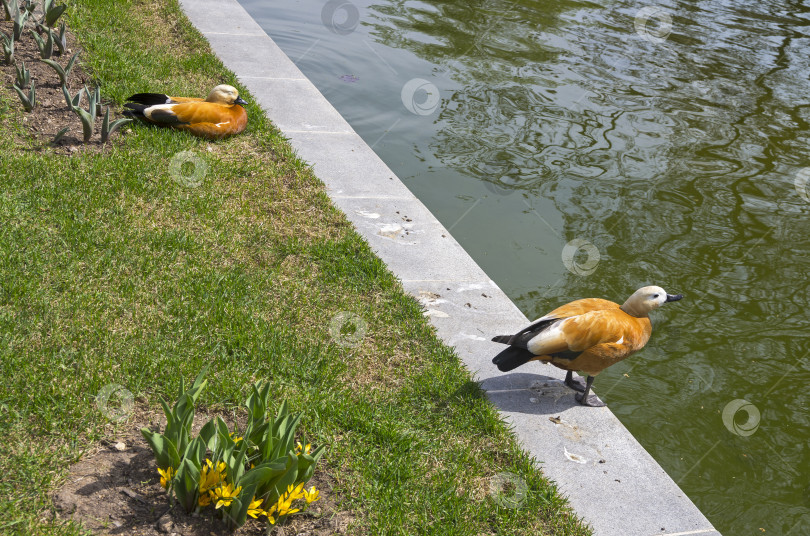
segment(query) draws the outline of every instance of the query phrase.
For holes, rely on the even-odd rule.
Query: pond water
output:
[[[565,1],[243,0],[243,5],[361,135],[531,319],[578,297],[603,297],[620,302],[642,284],[658,284],[687,297],[654,313],[654,334],[646,349],[598,376],[595,391],[723,534],[810,535],[810,335],[808,315],[810,248],[810,7],[801,0],[665,2],[655,6],[635,1],[598,3]]]

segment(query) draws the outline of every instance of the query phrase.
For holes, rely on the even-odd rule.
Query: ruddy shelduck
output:
[[[219,139],[241,133],[247,125],[247,114],[243,106],[248,103],[240,98],[237,89],[229,85],[218,85],[211,91],[206,99],[197,98],[175,97],[157,93],[139,93],[128,98],[125,107],[129,109],[126,114],[130,116],[140,118],[157,125],[171,127],[175,129],[188,131],[192,134],[209,139]]]
[[[589,396],[594,377],[608,367],[624,359],[645,346],[653,332],[648,314],[665,303],[681,300],[683,296],[668,294],[663,288],[656,286],[646,286],[633,293],[621,306],[611,301],[595,298],[580,299],[557,308],[514,335],[495,336],[492,341],[510,345],[492,360],[504,372],[512,370],[530,361],[539,360],[568,371],[564,384],[580,393],[574,397],[585,406],[605,406],[596,396]],[[573,378],[573,371],[582,371],[588,375],[587,382]]]

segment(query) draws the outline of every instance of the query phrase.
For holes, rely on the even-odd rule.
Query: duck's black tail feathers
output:
[[[124,115],[128,117],[140,118],[144,118],[144,110],[149,107],[146,105],[131,103],[126,103],[124,106],[126,109],[122,111]]]
[[[502,343],[505,344],[509,344],[510,340],[512,339],[513,335],[501,335],[491,338],[492,342]]]
[[[139,93],[129,97],[126,101],[148,106],[164,104],[170,104],[173,102],[171,98],[165,94],[153,93]]]
[[[144,118],[144,110],[154,105],[169,104],[173,102],[171,98],[165,94],[151,93],[139,93],[129,97],[123,107],[127,109],[123,112],[125,116],[135,118]]]
[[[528,362],[537,357],[526,349],[514,346],[510,346],[494,357],[492,361],[498,368],[501,372],[508,372]],[[503,341],[494,341],[498,343]]]

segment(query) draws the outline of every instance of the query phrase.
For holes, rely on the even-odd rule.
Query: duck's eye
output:
[[[653,299],[657,299],[659,296],[659,294],[655,294],[654,296],[653,294]]]

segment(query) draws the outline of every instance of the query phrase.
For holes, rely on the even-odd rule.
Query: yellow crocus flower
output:
[[[290,485],[285,493],[280,496],[276,504],[271,507],[266,513],[269,522],[273,524],[281,517],[299,512],[300,508],[292,508],[291,506],[292,501],[303,496],[303,483],[297,486]]]
[[[297,499],[304,497],[304,490],[303,492],[304,483],[301,483],[296,486],[292,485],[293,484],[289,485],[286,494],[290,499],[286,502],[291,502]]]
[[[223,480],[225,473],[226,465],[224,462],[220,462],[215,469],[210,459],[206,459],[202,467],[199,488],[202,502],[202,496],[208,492],[211,489],[219,484]]]
[[[254,496],[254,500],[250,504],[248,509],[247,514],[255,519],[262,515],[267,515],[267,512],[260,508],[263,501],[261,498],[257,499],[256,500]]]
[[[311,452],[311,444],[306,444],[306,446],[302,446],[301,442],[297,442],[296,445],[296,455],[298,455],[302,453],[302,452],[308,456]]]
[[[319,499],[319,491],[313,486],[308,490],[304,490],[304,497],[307,504],[311,504]]]
[[[278,516],[274,517],[274,514],[276,507],[274,506],[264,514],[267,516],[268,522],[269,524],[274,525],[278,518]]]
[[[300,511],[298,508],[294,509],[290,509],[288,504],[284,505],[287,507],[282,506],[282,498],[278,504],[272,506],[266,513],[268,520],[270,524],[275,524],[276,521],[283,516],[284,516],[296,513]]]
[[[161,476],[160,483],[164,489],[168,489],[170,483],[174,475],[174,471],[172,467],[169,467],[165,470],[161,470],[163,469],[158,468],[158,472]]]
[[[224,483],[209,491],[210,496],[212,501],[216,501],[215,509],[218,509],[223,506],[229,506],[232,502],[234,498],[238,496],[242,488],[241,486],[234,490],[232,484],[226,484]]]

